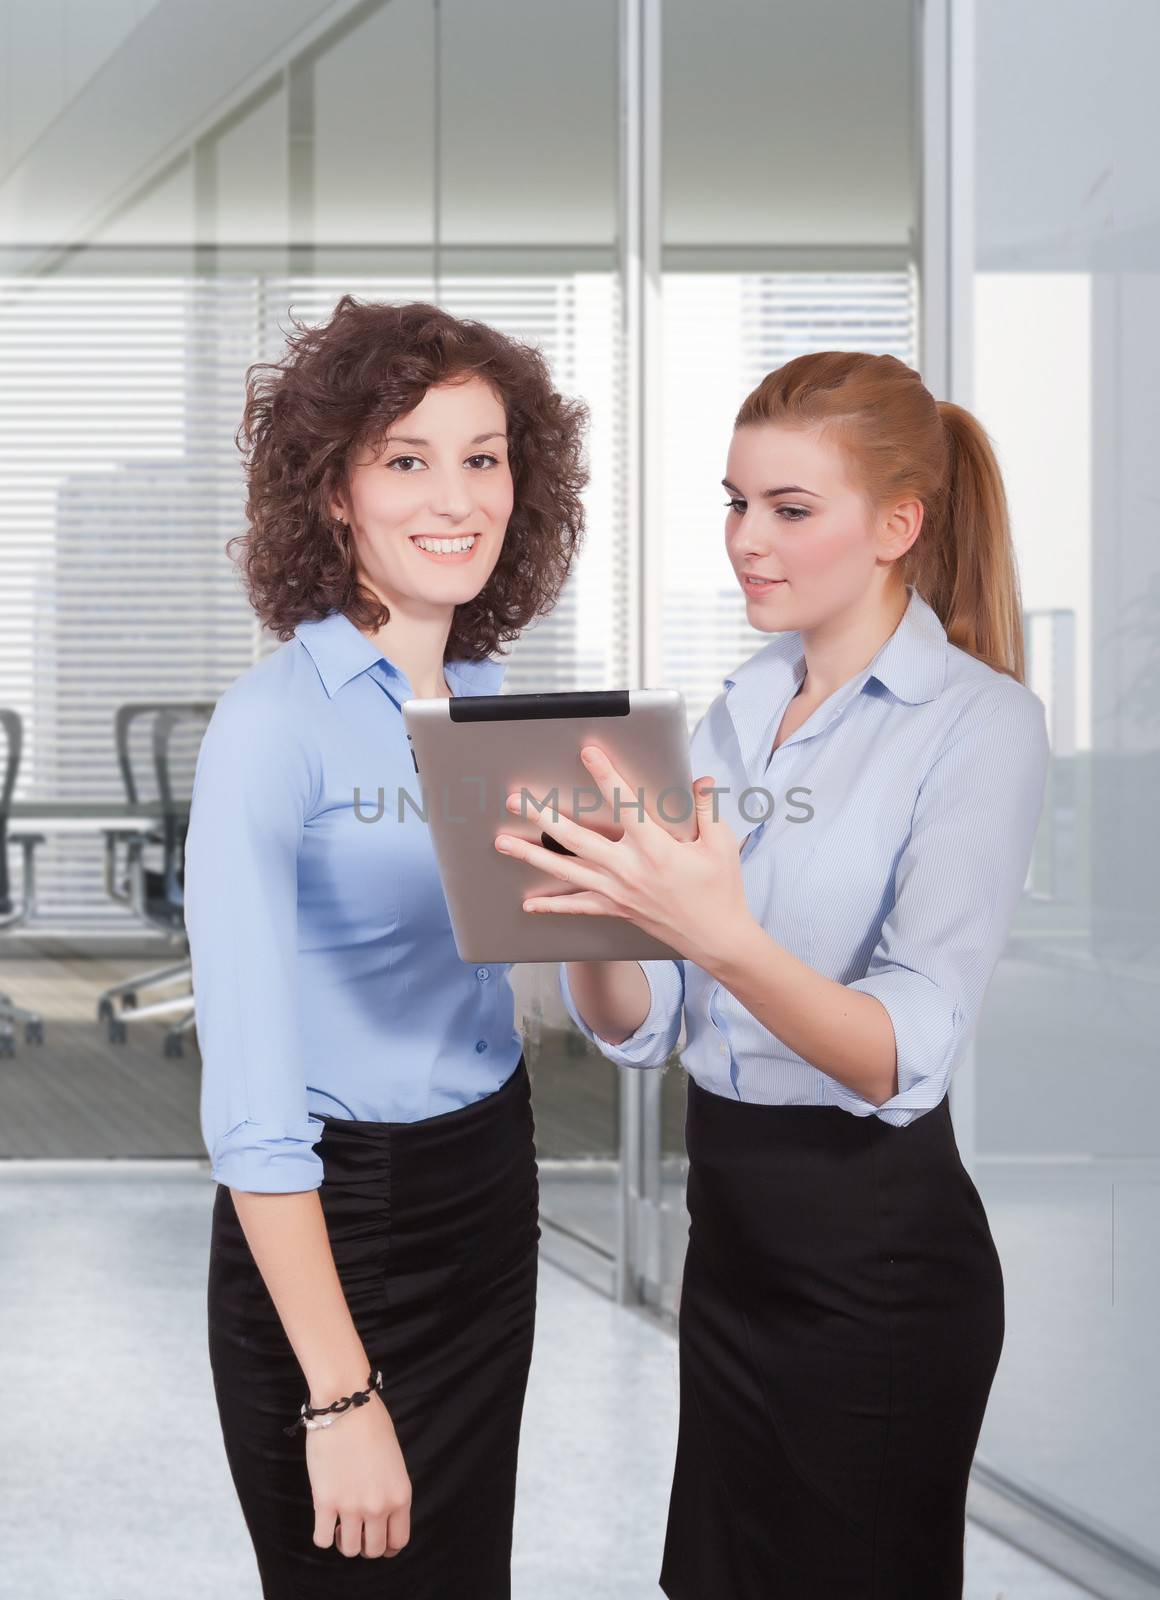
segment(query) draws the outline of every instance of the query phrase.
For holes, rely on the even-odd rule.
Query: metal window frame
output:
[[[661,279],[662,259],[661,114],[661,0],[620,0],[620,147],[619,268],[622,310],[623,390],[626,421],[625,466],[630,687],[640,687],[661,682],[661,527],[659,511]],[[640,1204],[648,1184],[659,1185],[660,1076],[622,1067],[619,1072],[620,1152],[615,1297],[620,1304],[641,1302],[641,1251]]]
[[[931,394],[970,409],[973,403],[975,230],[974,118],[975,114],[975,0],[916,0],[913,21],[919,79],[916,101],[917,258],[919,281],[919,349],[921,374]],[[951,1081],[949,1097],[956,1138],[964,1165],[974,1175],[977,1156],[977,1079],[975,1045],[972,1039]]]

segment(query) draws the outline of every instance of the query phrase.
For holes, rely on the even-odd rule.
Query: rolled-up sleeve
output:
[[[835,1102],[860,1115],[875,1112],[886,1121],[900,1126],[939,1104],[976,1021],[995,967],[1007,941],[1026,878],[1043,801],[1050,750],[1042,701],[1010,679],[996,692],[981,696],[968,707],[919,788],[908,839],[896,862],[893,902],[864,976],[846,986],[877,998],[890,1016],[896,1041],[898,1093],[879,1106],[841,1084],[834,1084]]]
[[[288,720],[254,694],[231,689],[218,701],[198,754],[185,850],[184,913],[191,955],[197,1035],[202,1061],[200,1125],[215,1180],[238,1189],[259,1192],[294,1192],[320,1187],[324,1168],[313,1147],[322,1133],[322,1121],[308,1115],[296,1000],[298,852],[315,784],[311,760]]]
[[[595,1045],[606,1058],[618,1065],[643,1068],[663,1066],[676,1046],[680,1031],[684,993],[683,963],[675,960],[646,960],[639,963],[649,984],[651,1001],[648,1013],[637,1030],[618,1046],[602,1039],[591,1030],[577,1009],[568,984],[566,962],[559,965],[560,991],[567,1011],[579,1030]]]

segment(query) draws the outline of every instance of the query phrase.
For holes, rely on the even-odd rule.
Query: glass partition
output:
[[[1150,74],[1160,48],[1160,13],[1149,3],[1057,8],[1049,31],[1030,0],[979,0],[976,25],[975,405],[1003,460],[1022,572],[1029,641],[1029,683],[1047,704],[1052,747],[1048,795],[1027,891],[1011,946],[995,977],[977,1039],[976,1179],[987,1205],[1007,1275],[1007,1339],[979,1451],[987,1472],[1021,1490],[1050,1516],[1133,1554],[1160,1585],[1160,1542],[1154,1512],[1160,1457],[1154,1422],[1160,1403],[1154,1344],[1160,1305],[1160,1084],[1156,1040],[1160,1032],[1160,845],[1160,540],[1157,536],[1160,290],[1160,182],[1152,156],[1160,125]]]

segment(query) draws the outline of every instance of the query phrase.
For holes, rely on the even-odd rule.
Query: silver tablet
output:
[[[637,804],[679,840],[696,836],[684,697],[676,690],[626,690],[417,699],[403,701],[402,710],[421,791],[419,799],[436,851],[458,952],[463,960],[505,963],[569,960],[675,958],[678,953],[622,918],[525,913],[521,902],[529,896],[572,892],[565,884],[537,868],[496,851],[493,840],[502,833],[526,838],[558,852],[562,847],[543,828],[539,813],[571,816],[616,838],[623,830],[623,814]],[[616,817],[579,757],[580,748],[590,742],[602,748],[630,788]],[[523,814],[505,810],[509,792],[524,796]]]

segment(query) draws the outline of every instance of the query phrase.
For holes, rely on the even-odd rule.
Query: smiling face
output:
[[[734,430],[723,483],[730,498],[725,530],[727,552],[746,596],[748,621],[761,631],[804,630],[859,602],[874,583],[890,579],[889,568],[917,538],[922,518],[921,502],[910,500],[876,516],[857,487],[849,481],[843,453],[816,430],[806,431],[770,423],[744,425]],[[749,575],[778,581],[762,583],[751,581]]]
[[[393,423],[382,442],[357,454],[348,466],[347,489],[332,502],[331,514],[349,524],[359,576],[382,600],[415,614],[443,612],[477,596],[497,563],[513,504],[513,483],[507,449],[505,407],[493,388],[474,375],[464,381],[432,386],[413,410]]]

